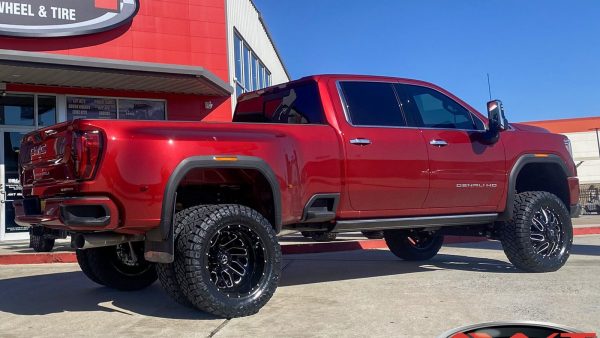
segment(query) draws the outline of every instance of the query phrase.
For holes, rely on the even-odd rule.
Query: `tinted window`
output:
[[[287,88],[268,92],[263,94],[248,98],[238,102],[233,121],[238,122],[288,123],[291,124],[320,124],[324,123],[323,113],[320,98],[316,84],[311,82],[297,85],[292,85]]]
[[[31,126],[34,126],[34,95],[19,95],[7,94],[9,95],[0,96],[0,124]]]
[[[340,85],[345,102],[350,121],[353,125],[372,126],[405,126],[406,124],[398,103],[392,84],[381,82],[341,82]]]
[[[47,126],[52,125],[56,123],[56,98],[53,96],[46,96],[38,95],[38,126]]]
[[[405,113],[411,115],[410,121],[414,121],[416,125],[432,128],[465,129],[477,129],[474,123],[471,113],[462,106],[447,96],[435,90],[425,87],[409,85],[399,85],[397,88],[402,91],[402,101]]]

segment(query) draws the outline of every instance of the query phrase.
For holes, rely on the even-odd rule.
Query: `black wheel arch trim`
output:
[[[257,157],[236,155],[231,155],[231,157],[236,157],[237,161],[217,161],[214,157],[220,157],[224,155],[212,155],[208,156],[196,156],[187,158],[180,162],[171,174],[166,186],[163,198],[160,226],[161,239],[166,240],[172,231],[172,225],[174,214],[174,205],[176,197],[177,188],[180,182],[190,170],[198,168],[210,168],[219,169],[223,168],[252,169],[258,170],[266,179],[271,187],[274,201],[274,216],[275,224],[273,224],[277,233],[281,230],[282,225],[281,204],[281,193],[278,181],[274,172],[268,164],[263,160]]]
[[[535,154],[525,154],[520,156],[511,169],[508,180],[508,186],[505,210],[499,214],[498,220],[503,221],[511,219],[513,215],[513,209],[512,207],[514,203],[516,187],[516,181],[519,174],[525,165],[534,163],[557,164],[563,171],[566,177],[570,177],[574,176],[570,171],[563,159],[557,155],[553,154],[544,154],[544,156],[540,156]],[[567,209],[571,206],[567,205]]]

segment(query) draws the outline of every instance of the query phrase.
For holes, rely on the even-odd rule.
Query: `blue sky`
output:
[[[509,118],[513,122],[592,116],[600,116],[600,1],[594,0],[560,1],[475,0],[436,1],[432,0],[379,0],[363,1],[341,0],[255,0],[273,36],[284,61],[293,78],[320,73],[349,73],[387,75],[420,79],[435,83],[452,92],[482,112],[488,97],[486,73],[490,73],[493,97],[502,99]]]

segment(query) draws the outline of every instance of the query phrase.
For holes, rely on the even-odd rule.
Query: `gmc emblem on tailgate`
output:
[[[46,153],[46,148],[47,148],[45,144],[41,144],[43,145],[35,146],[32,149],[31,147],[30,153],[31,157],[38,156],[42,155]]]

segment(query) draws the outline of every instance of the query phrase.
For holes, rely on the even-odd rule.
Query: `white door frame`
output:
[[[27,133],[33,131],[36,127],[22,126],[2,126],[0,129],[0,182],[1,186],[0,203],[0,241],[9,240],[20,240],[29,239],[29,232],[7,233],[6,234],[5,203],[12,203],[12,199],[10,202],[6,202],[6,188],[5,165],[4,142],[4,133],[9,132],[16,132]]]

